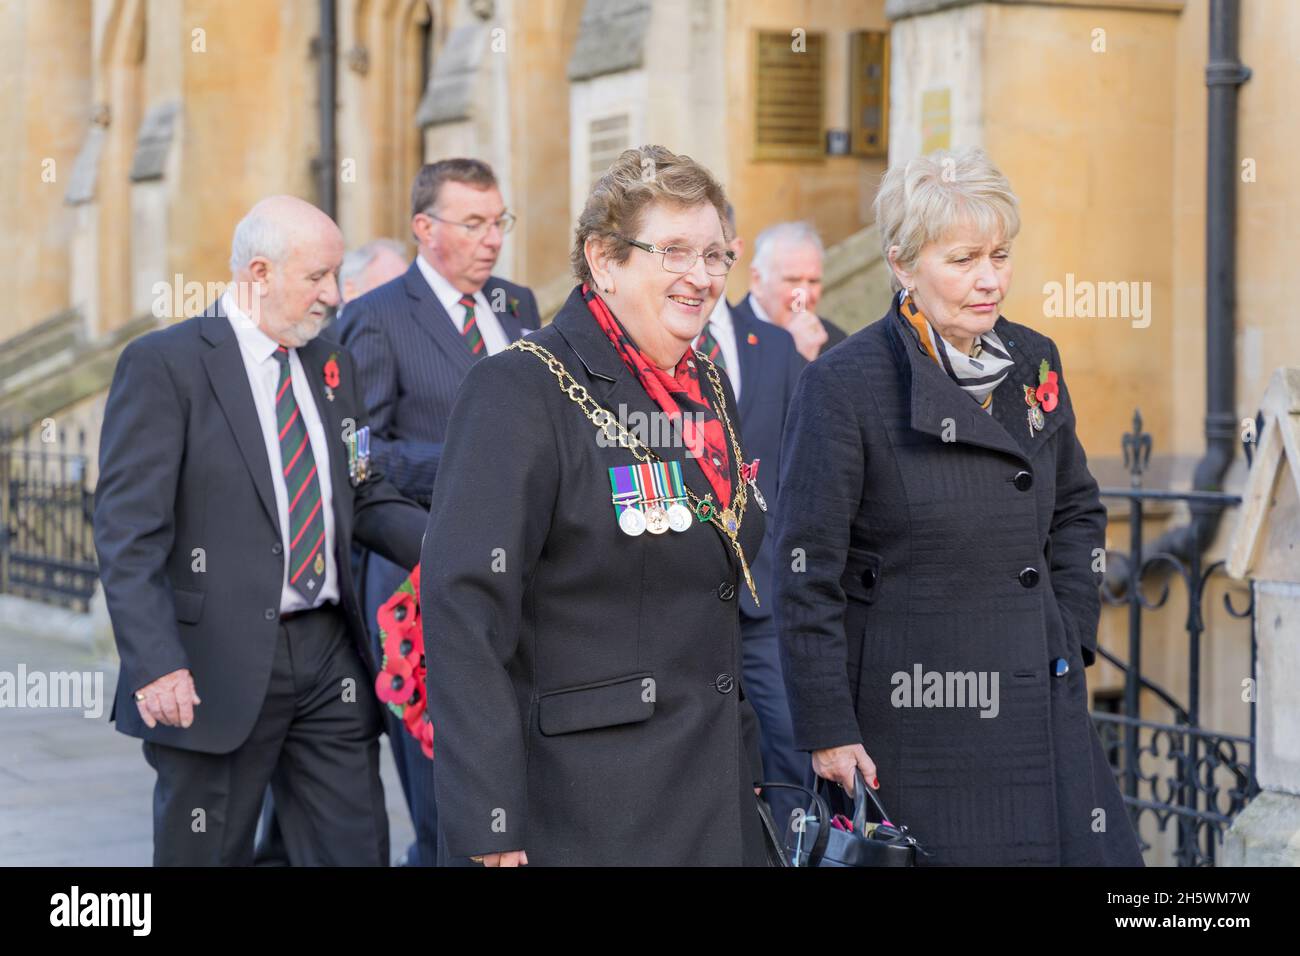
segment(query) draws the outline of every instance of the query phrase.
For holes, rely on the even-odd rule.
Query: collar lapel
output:
[[[510,307],[511,298],[508,290],[496,277],[490,277],[483,287],[484,295],[497,318],[498,322],[506,336],[508,343],[512,343],[522,337],[522,326],[518,318],[511,312]],[[495,297],[499,293],[502,308],[497,310]]]
[[[952,441],[984,447],[1025,459],[1027,454],[1021,443],[1014,439],[1000,420],[996,420],[976,404],[919,346],[899,316],[896,298],[890,314],[890,326],[911,370],[911,393],[910,397],[911,427],[946,441]],[[1019,369],[1013,368],[1007,378],[995,392],[994,402],[995,414],[998,403],[997,393],[1008,388]]]
[[[1044,413],[1044,428],[1031,434],[1028,419],[1028,405],[1025,400],[1024,385],[1038,386],[1038,367],[1043,359],[1050,361],[1050,354],[1037,354],[1030,342],[1016,335],[1004,318],[1000,318],[994,327],[1015,362],[1007,377],[993,393],[993,415],[1011,435],[1015,437],[1026,458],[1032,458],[1064,420],[1066,413],[1063,400],[1052,413]]]
[[[754,403],[757,383],[762,382],[761,365],[765,354],[763,334],[736,308],[728,305],[732,321],[732,331],[739,360],[741,381],[744,386],[739,400],[739,412],[743,419],[749,416]],[[756,337],[756,344],[752,345],[748,344],[748,337],[752,332]]]
[[[415,324],[431,338],[463,376],[476,361],[454,323],[426,281],[417,264],[413,262],[403,277]]]
[[[239,344],[228,318],[223,314],[218,300],[201,316],[201,336],[213,347],[203,356],[203,363],[218,402],[230,425],[261,502],[273,526],[279,529],[278,516],[264,438]]]

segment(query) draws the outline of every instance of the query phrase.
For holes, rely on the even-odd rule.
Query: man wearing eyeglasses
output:
[[[352,353],[370,417],[372,461],[403,493],[427,509],[440,462],[448,419],[462,380],[476,361],[498,352],[541,323],[533,291],[493,275],[505,236],[516,219],[506,208],[491,167],[477,159],[455,158],[424,165],[415,177],[411,199],[411,230],[419,246],[416,258],[404,274],[349,303],[338,335]],[[405,855],[407,864],[433,866],[436,860],[437,815],[434,801],[433,764],[397,719],[385,709],[388,733],[416,832],[416,841]],[[367,619],[378,649],[377,610],[402,584],[408,572],[371,551],[365,555],[363,581]]]

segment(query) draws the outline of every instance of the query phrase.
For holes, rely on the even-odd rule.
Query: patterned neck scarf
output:
[[[732,487],[730,466],[724,429],[717,415],[703,395],[697,366],[692,349],[688,348],[671,374],[657,367],[642,354],[601,298],[584,283],[581,291],[590,311],[627,367],[675,427],[680,426],[684,442],[690,454],[698,460],[722,508],[730,506]],[[696,426],[701,420],[704,424],[702,430]],[[683,418],[683,411],[692,413]]]
[[[904,291],[900,295],[899,314],[915,335],[926,354],[943,368],[950,378],[987,412],[992,415],[992,393],[1007,376],[1014,363],[999,337],[991,330],[976,339],[972,355],[966,355],[943,339],[910,297]]]

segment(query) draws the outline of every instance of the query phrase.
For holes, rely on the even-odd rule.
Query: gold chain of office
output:
[[[575,380],[561,360],[544,347],[525,339],[519,339],[508,347],[532,354],[546,365],[567,397],[576,404],[588,419],[612,441],[630,450],[639,462],[663,462],[662,458],[633,434],[608,410],[595,401],[585,387]],[[697,519],[713,524],[733,548],[740,562],[746,583],[757,606],[759,599],[749,566],[738,538],[747,502],[746,483],[742,476],[738,481],[731,506],[720,511],[713,503],[711,494],[702,499],[687,486],[683,486]],[[743,459],[727,409],[724,393],[716,366],[701,353],[695,352],[696,361],[703,365],[717,400],[717,404],[738,468]]]

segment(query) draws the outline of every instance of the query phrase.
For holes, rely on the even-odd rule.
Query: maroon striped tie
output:
[[[696,350],[705,354],[719,369],[726,370],[726,360],[719,343],[710,331],[711,323],[707,322],[693,346]]]
[[[290,549],[289,584],[312,605],[325,578],[325,527],[322,496],[316,464],[307,429],[294,395],[288,349],[280,345],[273,355],[280,366],[276,397],[276,412],[282,461],[282,472],[289,498]]]
[[[472,353],[476,358],[481,357],[484,351],[484,342],[475,317],[475,301],[472,295],[465,294],[458,300],[460,305],[465,308],[465,315],[462,334]]]

